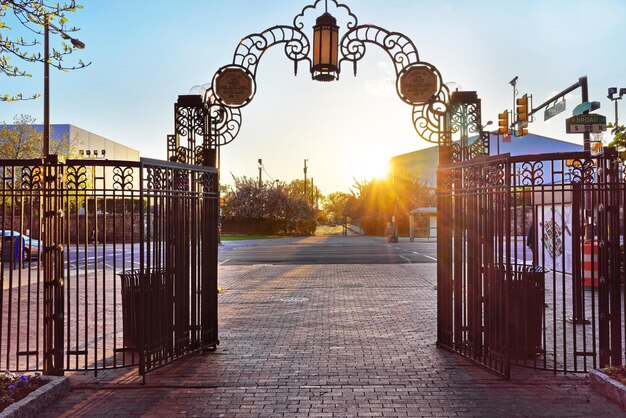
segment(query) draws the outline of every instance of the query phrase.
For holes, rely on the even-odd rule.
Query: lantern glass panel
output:
[[[316,66],[320,64],[320,56],[321,34],[321,30],[318,28],[316,28],[314,33],[313,52],[313,65]]]

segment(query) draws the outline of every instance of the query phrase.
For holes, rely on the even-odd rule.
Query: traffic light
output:
[[[528,134],[528,96],[524,94],[524,96],[516,100],[517,106],[517,117],[518,137],[520,137]]]
[[[499,113],[498,116],[499,134],[507,135],[509,128],[509,115],[508,111],[505,110],[503,113]]]
[[[517,120],[518,124],[521,122],[528,122],[528,96],[524,96],[516,100],[517,106]]]

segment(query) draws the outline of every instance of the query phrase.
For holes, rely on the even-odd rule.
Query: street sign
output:
[[[596,101],[592,102],[584,102],[576,106],[572,113],[573,113],[573,116],[577,116],[582,114],[587,111],[588,112],[590,112],[596,110],[600,108],[600,103]]]
[[[564,98],[562,101],[555,102],[553,106],[551,107],[547,107],[544,112],[544,121],[545,121],[561,113],[566,110],[566,102]]]
[[[602,115],[592,114],[584,114],[582,115],[574,116],[566,120],[566,133],[583,133],[587,132],[592,133],[600,133],[606,130],[606,117]]]

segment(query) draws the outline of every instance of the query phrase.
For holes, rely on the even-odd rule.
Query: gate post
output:
[[[202,258],[207,261],[204,267],[204,275],[206,279],[203,283],[203,294],[207,303],[203,303],[203,318],[206,318],[205,331],[210,331],[205,336],[203,344],[206,348],[215,348],[219,344],[218,323],[218,255],[219,233],[219,170],[217,158],[217,129],[213,127],[217,123],[215,114],[210,109],[205,109],[205,120],[202,162],[204,166],[214,168],[218,170],[214,175],[215,177],[206,182],[204,191],[206,195],[204,208],[205,212],[205,227],[203,239],[207,240],[209,245],[202,247]],[[221,105],[217,108],[221,110]],[[204,174],[210,176],[212,174]]]
[[[44,170],[42,194],[43,242],[44,247],[43,256],[43,274],[44,282],[43,291],[44,295],[43,302],[44,307],[43,328],[43,350],[44,354],[43,373],[49,375],[56,375],[60,376],[64,374],[64,294],[63,290],[64,280],[62,235],[63,227],[63,174],[64,158],[57,155],[49,155],[42,163]]]
[[[445,118],[444,132],[440,133],[441,137],[438,149],[438,163],[439,169],[437,173],[437,291],[437,346],[442,347],[452,347],[454,334],[452,312],[453,314],[452,265],[452,185],[449,165],[452,161],[452,147],[450,140],[448,118]],[[441,168],[447,167],[448,171]]]

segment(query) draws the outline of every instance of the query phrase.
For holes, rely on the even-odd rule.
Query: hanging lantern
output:
[[[339,74],[338,61],[338,30],[337,21],[330,13],[326,12],[316,19],[316,24],[313,28],[314,32],[313,45],[313,65],[311,69],[313,79],[319,81],[332,81],[338,79]]]

